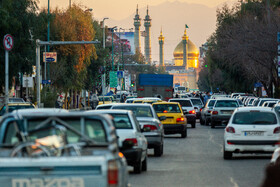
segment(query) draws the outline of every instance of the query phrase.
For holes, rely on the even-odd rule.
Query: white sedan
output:
[[[271,108],[257,107],[243,107],[241,108],[237,108],[232,115],[224,133],[224,149],[223,153],[224,159],[231,159],[233,153],[272,153],[277,148],[279,144],[280,122],[278,117],[276,113]]]

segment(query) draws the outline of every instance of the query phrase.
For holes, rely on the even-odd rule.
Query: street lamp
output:
[[[118,27],[116,26],[112,28],[111,27],[112,37],[112,72],[114,69],[114,45],[113,41],[114,37],[114,30]]]
[[[103,101],[103,105],[104,103],[104,94],[107,94],[105,93],[106,85],[106,77],[105,64],[105,60],[104,58],[103,66],[103,70],[102,81],[101,79],[102,83],[102,89]],[[103,49],[105,49],[105,23],[104,23],[106,19],[110,19],[106,17],[104,18],[103,19],[103,23],[102,21],[103,25]]]

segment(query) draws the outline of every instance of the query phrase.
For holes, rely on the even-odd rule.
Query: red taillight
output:
[[[217,115],[218,113],[218,111],[212,111],[212,115]]]
[[[201,107],[200,111],[201,113],[202,109]]]
[[[226,132],[231,133],[235,133],[235,129],[232,127],[228,126],[227,128],[226,126]]]
[[[191,110],[190,112],[189,110],[189,114],[196,114],[196,111],[195,110]]]
[[[157,127],[154,125],[144,125],[143,128],[150,128],[151,131],[157,130]]]
[[[107,173],[108,185],[111,186],[117,186],[118,184],[118,167],[116,161],[114,161],[110,160],[108,163],[108,175]]]
[[[277,127],[275,128],[273,133],[276,134],[280,133],[280,127]]]
[[[233,145],[235,144],[229,141],[227,141],[227,144],[232,145]]]
[[[208,113],[211,113],[211,110],[208,110]]]
[[[138,144],[137,139],[135,138],[131,138],[123,140],[129,142],[133,143],[134,146],[137,146]]]
[[[182,118],[177,118],[176,121],[179,122],[184,122],[185,120],[185,119],[181,117]]]
[[[164,110],[163,113],[167,113],[167,110]]]

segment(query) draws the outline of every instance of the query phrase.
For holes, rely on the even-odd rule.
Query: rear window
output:
[[[113,106],[109,105],[107,106],[100,106],[97,108],[95,109],[98,110],[109,109]]]
[[[239,125],[246,124],[262,124],[260,125],[267,124],[277,124],[276,116],[274,113],[268,112],[237,112],[239,113],[235,113],[235,114],[233,117],[233,124],[241,124]]]
[[[261,100],[259,106],[262,106],[264,102],[269,101],[276,101],[274,100]]]
[[[181,113],[180,106],[179,108],[178,104],[159,104],[157,105],[153,105],[154,110],[155,108],[156,113]]]
[[[111,101],[111,98],[109,97],[104,97],[104,101]],[[103,101],[103,97],[99,97],[99,101]]]
[[[114,118],[115,126],[116,129],[132,129],[132,125],[128,115],[126,114],[114,114],[110,113],[110,116],[111,114]]]
[[[114,106],[113,109],[118,109],[131,110],[137,118],[138,117],[153,117],[151,109],[149,106],[131,106],[121,105],[123,106],[119,105],[121,106]]]
[[[18,105],[14,106],[9,106],[8,112],[11,112],[15,110],[23,109],[27,109],[34,108],[34,106],[32,105]],[[3,106],[3,107],[0,112],[0,115],[4,115],[5,114],[6,106]]]
[[[202,105],[202,103],[200,99],[191,99],[191,100],[194,106],[195,105]]]
[[[176,102],[181,103],[179,104],[183,107],[192,107],[193,106],[190,100],[174,100],[170,99],[169,102]]]
[[[216,100],[210,100],[207,105],[207,107],[213,107],[215,103]]]
[[[215,105],[214,107],[220,108],[218,107],[238,107],[239,106],[237,102],[238,101],[226,100],[218,100]]]

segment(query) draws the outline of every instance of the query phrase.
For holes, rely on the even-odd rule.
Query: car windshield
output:
[[[191,107],[194,105],[192,105],[190,100],[179,100],[173,99],[175,100],[171,99],[168,101],[172,102],[176,102],[181,103],[179,104],[183,107]]]
[[[9,106],[8,112],[11,112],[15,110],[21,109],[25,109],[34,108],[34,106],[32,105],[17,105],[13,106]],[[4,115],[5,114],[6,106],[3,106],[0,112],[0,115]]]
[[[113,109],[118,109],[131,110],[137,118],[138,117],[153,117],[151,109],[149,106],[130,106],[122,105],[124,106],[119,105],[121,106],[114,106]]]
[[[252,111],[250,112],[239,112],[234,115],[232,124],[241,124],[239,125],[246,124],[277,124],[276,116],[274,113],[268,112],[263,112],[255,111],[257,112]]]
[[[110,115],[111,115],[115,118],[113,118],[115,123],[114,124],[116,129],[132,129],[132,125],[130,120],[128,114],[118,114],[110,113]]]
[[[191,99],[191,100],[194,106],[195,105],[202,105],[202,103],[200,99]]]
[[[159,104],[157,105],[153,105],[154,110],[155,108],[156,113],[181,113],[181,112],[180,108],[178,104]]]
[[[223,107],[238,107],[238,105],[237,101],[227,100],[218,100],[215,105],[214,107],[218,107],[216,108]]]

